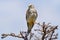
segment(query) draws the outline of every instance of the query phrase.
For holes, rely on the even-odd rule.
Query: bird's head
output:
[[[29,7],[30,8],[34,8],[34,5],[33,4],[29,4],[28,8]]]

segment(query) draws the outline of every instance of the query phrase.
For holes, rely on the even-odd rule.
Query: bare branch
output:
[[[38,40],[50,40],[57,39],[58,34],[54,34],[56,29],[58,29],[58,25],[56,26],[49,25],[51,24],[49,23],[46,24],[44,21],[43,24],[37,23],[35,24],[39,25],[39,27],[43,28],[41,29],[34,29],[35,31],[39,31],[38,35],[39,34],[42,34],[40,35],[41,37],[42,38],[35,36],[37,39]],[[14,33],[6,34],[2,34],[2,38],[1,36],[2,39],[7,37],[8,36],[16,37],[19,38],[23,38],[24,40],[28,40],[27,35],[28,37],[28,33],[26,32],[21,32],[17,35]],[[34,34],[30,34],[30,40],[32,38]],[[24,35],[25,33],[25,37]],[[36,39],[35,38],[35,40],[36,40]]]
[[[19,38],[23,38],[24,40],[28,40],[27,36],[23,36],[23,32],[19,32],[21,33],[17,35],[15,35],[15,33],[6,34],[2,34],[2,38],[1,36],[2,39],[7,37],[8,36],[16,37]]]

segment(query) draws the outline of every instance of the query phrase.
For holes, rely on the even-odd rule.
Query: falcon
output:
[[[36,10],[34,6],[35,5],[30,4],[28,7],[27,11],[26,12],[26,18],[28,30],[27,33],[28,31],[28,35],[30,33],[33,27],[38,15]]]

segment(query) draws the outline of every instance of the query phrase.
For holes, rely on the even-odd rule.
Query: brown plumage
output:
[[[32,28],[33,28],[35,22],[38,15],[36,10],[32,4],[30,5],[29,6],[26,13],[26,18],[28,30],[28,35],[30,33]]]

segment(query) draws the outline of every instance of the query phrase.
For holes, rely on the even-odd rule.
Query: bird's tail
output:
[[[28,29],[28,35],[30,33],[34,25],[34,23],[32,21],[31,23],[27,23]]]
[[[28,35],[31,31],[32,30],[28,30]]]

